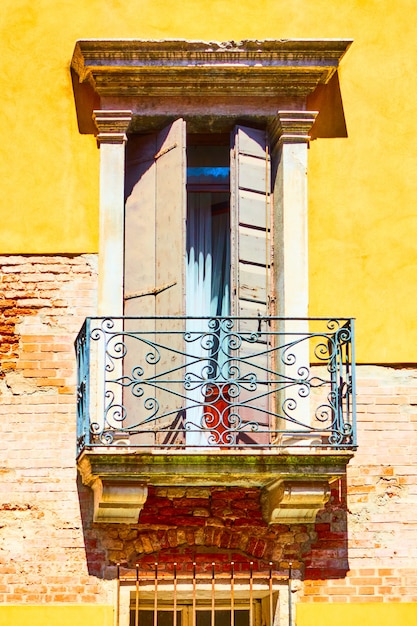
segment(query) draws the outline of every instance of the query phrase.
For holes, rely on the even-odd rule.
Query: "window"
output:
[[[231,360],[229,351],[225,349],[224,334],[220,326],[217,332],[210,334],[210,339],[215,342],[209,359],[204,341],[198,341],[201,334],[209,331],[209,320],[204,317],[236,315],[256,320],[236,322],[236,331],[250,330],[256,332],[260,320],[268,314],[273,292],[271,273],[271,183],[269,149],[266,130],[235,125],[229,134],[187,134],[185,120],[179,119],[158,132],[130,137],[127,144],[126,175],[125,248],[125,314],[134,318],[148,315],[155,318],[155,331],[169,333],[172,329],[172,320],[162,321],[159,316],[188,316],[175,322],[177,328],[193,336],[192,354],[188,351],[185,361],[187,376],[201,382],[188,389],[185,408],[179,393],[176,406],[169,408],[166,425],[172,429],[172,416],[185,409],[187,424],[186,445],[204,445],[208,437],[223,444],[229,425],[227,410]],[[185,349],[179,343],[177,357],[171,352],[169,356],[174,362],[166,363],[166,371],[172,371],[174,378],[181,367],[180,354]],[[134,421],[135,403],[133,397],[128,413]],[[240,373],[243,378],[248,368],[243,359]],[[132,364],[140,362],[131,349]],[[156,402],[165,402],[160,392]]]
[[[208,603],[199,602],[193,611],[192,604],[182,602],[177,608],[177,613],[176,622],[174,625],[174,613],[171,606],[159,607],[157,614],[156,624],[155,622],[155,612],[153,608],[139,609],[136,618],[136,611],[131,601],[130,618],[129,626],[136,626],[137,621],[141,626],[229,626],[232,622],[232,614],[230,602],[222,601],[219,606],[212,609]],[[250,611],[247,604],[238,603],[233,609],[233,622],[234,626],[250,626]],[[260,604],[258,600],[254,604],[254,626],[260,626]]]
[[[266,131],[236,125],[229,136],[212,134],[201,139],[196,135],[186,135],[186,122],[180,118],[158,133],[130,137],[127,144],[125,238],[125,314],[130,316],[145,315],[188,315],[195,316],[220,315],[266,315],[268,310],[268,293],[273,292],[273,282],[270,277],[271,255],[271,182]]]
[[[132,297],[126,312],[135,307],[135,295],[141,294],[141,315],[179,314],[184,311],[185,276],[183,263],[179,262],[178,241],[172,241],[172,235],[181,236],[180,249],[185,251],[185,175],[186,119],[189,132],[222,132],[242,122],[257,128],[269,128],[281,151],[274,169],[279,185],[274,189],[275,289],[279,298],[278,308],[271,312],[286,316],[307,316],[306,181],[306,142],[316,114],[309,111],[309,100],[319,86],[328,85],[351,41],[338,39],[318,40],[285,40],[212,42],[175,40],[157,41],[129,40],[83,40],[76,43],[71,66],[80,132],[97,132],[101,151],[101,209],[99,315],[121,315],[123,311],[123,274],[126,278],[125,296]],[[231,170],[231,297],[232,313],[255,312],[268,301],[263,286],[267,278],[258,274],[260,253],[254,262],[242,255],[253,234],[246,229],[256,225],[251,221],[240,228],[237,221],[243,213],[237,202],[242,191]],[[124,145],[128,131],[128,170],[137,158],[135,175],[127,180],[128,198],[136,184],[142,163],[145,173],[141,193],[149,201],[148,208],[134,225],[128,215],[127,245],[132,242],[137,254],[128,259],[123,273],[123,226]],[[243,136],[234,135],[235,172],[244,172],[245,186],[254,163],[248,168],[247,152],[239,153],[239,145],[247,143]],[[156,240],[149,237],[139,243],[136,226],[147,229],[149,221],[155,224]],[[155,265],[154,243],[164,246],[164,252],[156,255]],[[255,139],[257,154],[267,146]],[[130,263],[136,266],[136,280],[131,272]],[[155,131],[154,138],[140,136]],[[157,298],[145,298],[152,291]],[[148,168],[154,158],[155,168]],[[265,253],[264,264],[270,260]],[[242,203],[248,196],[242,193]],[[250,254],[256,249],[250,244]]]
[[[119,579],[120,590],[116,614],[120,615],[119,626],[188,626],[271,626],[275,623],[286,623],[288,579],[284,576],[277,576],[271,572],[237,573],[231,577],[216,570],[216,574],[195,573],[191,575],[179,574],[173,578],[170,574],[166,573],[156,579],[141,573],[136,583],[127,575]]]

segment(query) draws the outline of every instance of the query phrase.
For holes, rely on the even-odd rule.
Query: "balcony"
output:
[[[78,465],[84,482],[95,490],[96,520],[117,521],[131,509],[134,520],[146,499],[148,485],[248,485],[262,487],[266,495],[265,516],[270,521],[310,521],[328,497],[330,482],[342,476],[356,446],[353,320],[321,318],[191,318],[181,317],[129,318],[87,318],[76,340],[78,369],[77,440]]]

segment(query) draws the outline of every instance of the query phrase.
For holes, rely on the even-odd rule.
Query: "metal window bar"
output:
[[[273,571],[273,563],[269,563],[269,569],[265,572],[254,572],[253,562],[246,564],[244,573],[236,573],[234,561],[229,564],[229,573],[224,571],[226,565],[222,564],[222,571],[216,572],[216,564],[211,562],[211,570],[209,574],[204,563],[201,567],[202,571],[197,574],[197,563],[192,563],[192,573],[178,572],[178,564],[174,563],[172,572],[168,571],[160,571],[158,563],[154,562],[154,572],[147,570],[141,570],[138,563],[133,572],[127,569],[121,574],[121,567],[118,563],[116,570],[116,605],[115,610],[116,626],[120,626],[121,605],[121,587],[125,585],[134,588],[133,609],[133,622],[135,626],[140,626],[140,607],[146,604],[140,598],[141,586],[146,588],[153,587],[153,625],[158,626],[158,612],[162,607],[167,610],[166,600],[167,592],[171,600],[173,626],[177,624],[178,608],[182,602],[178,597],[178,584],[185,584],[190,586],[189,596],[191,596],[191,622],[193,626],[197,625],[197,612],[201,607],[198,603],[199,584],[204,589],[210,588],[210,598],[209,605],[211,626],[216,626],[216,598],[220,588],[223,600],[219,602],[219,606],[224,605],[225,585],[229,587],[230,625],[234,626],[237,607],[236,603],[235,586],[237,582],[248,590],[249,604],[248,610],[249,616],[249,625],[254,626],[254,603],[255,599],[254,588],[255,583],[260,584],[264,589],[268,602],[269,622],[268,626],[273,626],[275,613],[278,607],[274,605],[274,583],[287,584],[288,588],[288,625],[292,626],[292,591],[291,587],[292,567],[290,562],[288,575],[279,574]],[[161,605],[161,597],[165,598]]]
[[[249,584],[249,626],[254,626],[253,604],[253,562],[250,562],[250,566],[249,573],[250,571]]]
[[[193,566],[193,581],[192,602],[192,626],[196,626],[196,608],[197,590],[196,569],[196,564],[194,561]]]
[[[289,565],[288,582],[288,622],[289,626],[292,626],[292,589],[291,585],[292,577],[292,564],[290,561]]]
[[[136,574],[135,595],[135,626],[139,626],[139,564],[136,564]]]

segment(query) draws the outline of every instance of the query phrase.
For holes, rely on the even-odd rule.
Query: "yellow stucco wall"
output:
[[[19,605],[21,606],[0,606],[0,626],[75,626],[113,626],[114,621],[113,614],[113,610],[112,606],[96,605],[49,605],[27,606]]]
[[[409,626],[417,623],[417,603],[377,603],[339,604],[322,603],[318,604],[298,604],[297,611],[296,626],[340,626]]]
[[[2,101],[0,158],[1,200],[0,253],[93,252],[97,250],[98,162],[99,155],[94,137],[78,133],[69,66],[76,39],[86,38],[185,38],[221,40],[247,38],[354,38],[354,43],[342,63],[340,79],[348,139],[322,139],[312,142],[309,157],[310,211],[310,315],[349,315],[358,317],[358,359],[367,362],[411,362],[416,360],[417,326],[414,322],[413,288],[417,271],[415,247],[417,219],[414,207],[417,194],[417,148],[414,140],[416,122],[414,89],[416,61],[413,15],[415,11],[415,0],[400,0],[388,6],[379,0],[200,0],[91,0],[82,3],[75,0],[3,0],[0,22],[1,41],[0,74]]]

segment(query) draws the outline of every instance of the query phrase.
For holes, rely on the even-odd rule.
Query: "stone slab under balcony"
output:
[[[213,450],[156,450],[148,452],[111,447],[99,450],[84,450],[78,458],[78,467],[84,483],[92,488],[94,493],[94,521],[112,523],[137,523],[140,512],[145,503],[149,486],[202,486],[206,487],[223,486],[258,487],[262,489],[264,520],[269,523],[313,523],[319,509],[323,507],[330,495],[330,484],[346,475],[346,467],[354,453],[347,451],[321,451],[298,452],[275,451]]]

